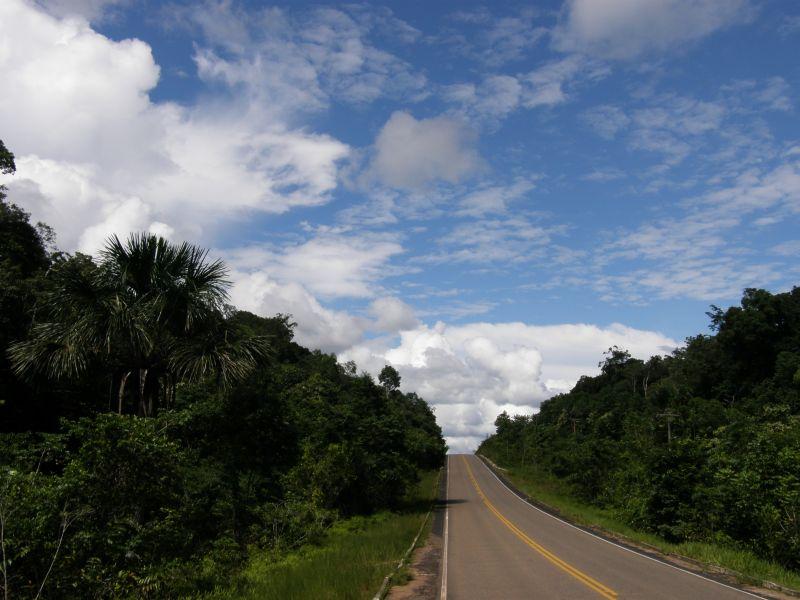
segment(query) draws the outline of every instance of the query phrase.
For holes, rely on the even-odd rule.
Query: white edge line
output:
[[[443,540],[442,575],[442,581],[440,595],[440,600],[446,600],[447,596],[447,570],[448,546],[449,506],[446,504],[449,497],[449,464],[450,458],[448,455],[446,463],[446,477],[445,506],[444,529],[443,534],[444,542]]]
[[[725,584],[699,574],[676,566],[667,562],[626,547],[587,531],[541,509],[530,503],[509,487],[489,468],[483,460],[474,455],[478,461],[493,477],[517,499],[529,507],[545,515],[585,534],[623,550],[652,561],[679,571],[749,596],[763,600],[769,600],[769,599],[739,588]]]

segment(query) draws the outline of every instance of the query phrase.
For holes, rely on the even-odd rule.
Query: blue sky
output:
[[[800,277],[800,129],[797,116],[800,44],[800,7],[793,2],[742,0],[571,0],[533,3],[403,2],[380,4],[59,0],[6,0],[0,8],[0,136],[18,157],[18,173],[7,180],[11,199],[56,228],[62,249],[95,252],[106,235],[145,229],[208,246],[231,265],[232,301],[259,314],[292,313],[298,321],[298,341],[336,353],[375,374],[386,362],[396,365],[407,384],[433,403],[453,449],[471,449],[489,430],[498,411],[528,412],[596,367],[603,350],[616,343],[643,357],[668,350],[690,335],[705,331],[707,305],[736,303],[744,287],[789,290]]]

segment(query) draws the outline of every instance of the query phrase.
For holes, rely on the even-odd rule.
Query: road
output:
[[[743,600],[757,596],[692,574],[613,544],[574,527],[531,506],[503,485],[479,459],[472,455],[449,455],[447,472],[447,507],[445,515],[445,548],[443,553],[441,600],[516,599],[640,599]]]

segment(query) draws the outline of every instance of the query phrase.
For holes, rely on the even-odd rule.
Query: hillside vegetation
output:
[[[212,590],[232,577],[254,554],[276,561],[295,549],[325,538],[330,527],[341,519],[394,508],[416,488],[420,473],[440,467],[447,449],[432,411],[421,397],[401,392],[399,374],[388,366],[376,382],[353,364],[340,365],[335,356],[304,348],[292,340],[295,325],[287,314],[265,319],[227,306],[225,265],[208,259],[204,250],[142,233],[124,241],[111,238],[99,258],[56,252],[49,228],[30,224],[28,214],[7,200],[0,188],[0,587],[4,598],[175,598]],[[0,142],[0,169],[14,171],[13,156]]]
[[[484,441],[479,450],[504,466],[527,470],[532,477],[557,482],[579,501],[605,509],[631,528],[656,535],[669,542],[709,542],[751,553],[795,571],[800,570],[800,287],[778,295],[756,289],[746,289],[740,305],[723,310],[714,306],[709,313],[711,334],[692,337],[672,355],[641,361],[620,348],[611,348],[602,362],[600,375],[581,378],[570,392],[544,401],[538,414],[529,417],[501,414],[496,421],[497,433]]]

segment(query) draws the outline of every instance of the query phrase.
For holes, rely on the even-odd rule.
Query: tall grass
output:
[[[763,560],[747,550],[705,542],[695,542],[671,543],[656,535],[632,528],[617,516],[612,509],[590,505],[574,497],[567,484],[534,467],[508,466],[506,474],[516,487],[532,498],[555,509],[567,519],[581,525],[598,527],[623,536],[633,541],[648,544],[665,553],[679,554],[705,563],[734,571],[741,575],[742,583],[759,584],[767,581],[800,591],[800,573],[789,570],[774,562]]]
[[[305,599],[334,600],[356,600],[372,598],[380,586],[384,577],[392,571],[417,534],[428,510],[436,495],[438,473],[431,472],[423,475],[420,483],[407,500],[404,508],[397,512],[383,512],[367,517],[357,517],[342,521],[332,527],[320,545],[306,546],[287,556],[277,559],[266,553],[255,554],[245,569],[229,587],[220,587],[203,600],[297,600]]]

